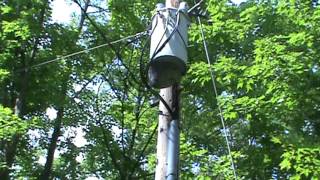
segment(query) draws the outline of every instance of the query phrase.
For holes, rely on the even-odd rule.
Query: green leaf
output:
[[[292,165],[290,161],[291,160],[285,159],[280,163],[280,168],[283,170],[287,170],[291,169],[291,165]]]

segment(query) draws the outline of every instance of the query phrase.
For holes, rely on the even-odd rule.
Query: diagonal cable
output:
[[[142,32],[138,33],[137,34],[125,37],[118,40],[117,40],[110,42],[105,43],[94,47],[83,50],[66,55],[60,57],[47,61],[41,63],[25,68],[18,70],[21,71],[31,69],[45,65],[55,62],[71,57],[81,54],[86,53],[93,50],[101,48],[106,46],[110,46],[110,44],[116,44],[123,41],[133,38],[136,38],[145,35],[147,31]]]
[[[219,114],[220,112],[220,117],[221,123],[223,127],[223,130],[225,138],[229,156],[231,164],[231,166],[235,180],[237,180],[237,176],[233,158],[231,152],[230,144],[229,142],[226,125],[225,124],[225,120],[223,116],[223,112],[220,104],[218,103],[217,103]],[[211,65],[212,64],[209,55],[207,45],[205,38],[203,27],[200,17],[198,16],[197,18],[200,28],[203,44],[205,50],[206,56],[208,63],[211,77],[212,81],[213,88],[216,98],[218,98],[218,94],[215,80],[213,72]]]

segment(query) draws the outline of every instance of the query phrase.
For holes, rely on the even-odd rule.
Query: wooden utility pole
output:
[[[159,123],[158,127],[157,150],[157,163],[156,167],[155,180],[178,179],[179,143],[179,85],[177,84],[166,88],[160,89],[160,94],[161,96],[169,107],[170,111],[166,107],[163,102],[160,101],[159,108]],[[180,1],[178,0],[166,0],[166,6],[167,8],[171,7],[178,8]]]
[[[160,114],[159,115],[158,136],[157,143],[157,162],[155,179],[157,180],[174,179],[178,179],[179,153],[179,85],[177,84],[160,90],[160,94],[172,111],[170,112],[160,100],[159,110]]]
[[[167,164],[168,136],[168,132],[169,124],[172,118],[170,113],[166,107],[165,107],[164,103],[160,101],[159,108],[159,119],[158,128],[157,149],[157,162],[156,169],[155,180],[164,180],[166,176]],[[168,106],[172,109],[172,92],[173,88],[172,86],[170,87],[161,89],[160,92],[161,97],[164,99]]]

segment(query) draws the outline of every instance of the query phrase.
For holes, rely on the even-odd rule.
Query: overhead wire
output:
[[[225,121],[222,108],[220,104],[218,103],[217,102],[218,110],[220,115],[220,119],[222,126],[225,139],[228,151],[229,157],[231,164],[231,166],[235,180],[238,180],[234,161],[231,151],[230,143],[228,138],[227,129],[225,122]],[[218,97],[218,93],[214,75],[212,67],[211,68],[212,64],[210,58],[206,41],[204,33],[203,26],[201,20],[199,16],[197,16],[198,24],[199,22],[200,30],[201,34],[204,48],[205,49],[205,53],[209,67],[210,74],[212,82],[214,93],[216,97],[217,99]]]
[[[40,67],[69,58],[78,55],[90,52],[90,51],[98,49],[103,47],[112,45],[129,39],[134,38],[141,36],[142,36],[148,31],[144,31],[144,32],[137,33],[137,34],[125,37],[115,41],[109,42],[93,47],[76,52],[61,56],[51,60],[43,62],[24,68],[17,70],[20,71],[24,71]],[[162,38],[157,47],[151,59],[152,60],[165,46],[170,40],[177,30],[179,34],[182,40],[184,41],[179,31],[178,31],[179,19],[179,12],[178,14],[176,24],[173,30],[168,37],[164,42],[158,50],[158,48],[162,40],[166,33],[167,29],[165,31]],[[172,114],[172,110],[171,109],[164,99],[159,95],[160,100],[162,101],[170,113]],[[149,137],[147,145],[148,144],[149,144],[156,131],[158,124],[153,131],[151,136]],[[140,159],[144,152],[147,146],[146,145],[140,155]],[[98,123],[102,128],[102,125],[100,121]],[[129,42],[127,43],[129,44],[135,41],[134,40]],[[149,35],[151,36],[153,32]],[[184,44],[186,45],[185,41]]]
[[[125,37],[115,41],[109,42],[93,47],[76,52],[69,54],[47,61],[28,67],[21,69],[17,71],[24,71],[35,68],[39,67],[52,63],[68,58],[85,53],[87,53],[90,51],[121,42],[129,39],[134,38],[145,35],[148,31],[144,31],[144,32],[137,33],[137,34]],[[226,141],[227,146],[230,159],[233,172],[235,179],[237,179],[237,176],[234,163],[233,157],[232,157],[230,145],[227,133],[227,129],[226,127],[222,109],[220,104],[218,102],[218,111],[219,109],[221,123],[223,127],[223,130]],[[207,60],[209,65],[212,82],[215,95],[218,97],[218,94],[215,79],[214,81],[214,76],[213,71],[211,67],[211,62],[208,51],[203,29],[202,23],[200,17],[197,17],[200,26],[201,34],[205,51]],[[179,21],[179,12],[178,14],[176,24],[174,28],[168,37],[162,44],[158,50],[158,48],[167,30],[168,29],[165,30],[160,42],[159,43],[156,48],[154,53],[151,58],[151,62],[157,54],[161,51],[170,40],[175,33],[178,29]],[[162,98],[160,94],[158,94],[160,101],[164,104],[168,111],[172,114],[172,110],[171,109],[164,99]],[[146,43],[142,51],[140,61],[140,68],[143,63],[141,63],[145,49],[146,45]],[[149,40],[153,33],[156,27],[155,26],[148,38]],[[148,89],[152,89],[151,88],[145,80],[145,83]],[[201,2],[197,3],[197,5],[201,3],[203,0]],[[143,78],[141,79],[146,80],[147,79]],[[179,32],[178,32],[180,36],[181,36]]]
[[[19,71],[24,71],[35,68],[46,65],[52,63],[72,57],[80,54],[87,53],[90,51],[114,44],[116,44],[123,41],[133,38],[136,38],[142,36],[148,32],[146,31],[142,31],[144,32],[136,33],[138,34],[128,36],[114,41],[105,43],[97,46],[86,49],[76,52],[59,57],[56,58],[51,60],[47,61],[28,67],[17,70]]]
[[[188,10],[188,14],[195,10],[197,8],[202,4],[204,0],[200,0],[197,4],[196,2],[195,5]],[[194,0],[194,2],[195,2],[195,1]]]

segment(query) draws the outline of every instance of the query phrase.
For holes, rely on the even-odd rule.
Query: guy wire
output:
[[[213,71],[211,65],[212,64],[209,55],[207,45],[205,38],[203,27],[200,17],[198,15],[197,19],[199,24],[204,47],[206,56],[208,62],[209,68],[210,73],[214,91],[216,98],[218,98],[218,94],[216,84],[214,77]],[[223,127],[223,130],[225,138],[229,156],[231,164],[231,166],[235,180],[237,180],[237,176],[233,158],[232,155],[229,141],[228,137],[227,130],[225,123],[224,117],[223,116],[223,112],[220,104],[218,103],[217,103],[219,114],[220,112],[220,117],[221,123]]]

